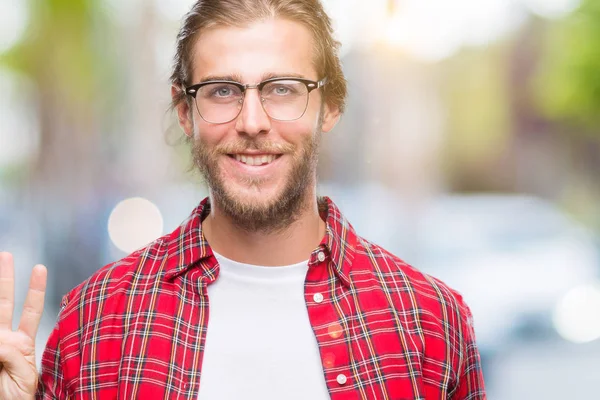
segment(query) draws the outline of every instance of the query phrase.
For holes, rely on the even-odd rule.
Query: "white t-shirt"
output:
[[[311,327],[304,298],[304,282],[308,268],[308,261],[289,266],[267,267],[239,263],[214,253],[220,265],[220,272],[217,281],[208,286],[209,312],[206,344],[201,369],[199,400],[206,400],[308,400],[330,399],[325,381],[317,342]]]

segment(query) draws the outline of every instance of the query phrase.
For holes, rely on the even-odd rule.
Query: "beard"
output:
[[[320,146],[322,121],[319,121],[317,130],[311,135],[306,135],[305,139],[297,146],[289,144],[279,145],[263,139],[258,139],[241,138],[237,141],[210,149],[200,138],[193,141],[192,149],[194,165],[199,169],[210,190],[211,199],[215,204],[233,223],[237,228],[249,232],[273,233],[283,231],[300,217],[301,211],[310,206],[310,199],[307,194],[315,185],[318,156]],[[273,199],[262,202],[243,198],[243,195],[236,195],[223,178],[219,165],[220,158],[229,154],[242,152],[246,150],[256,150],[262,152],[283,154],[291,157],[291,169],[286,177],[283,190],[275,195]],[[250,177],[241,182],[246,186],[252,187],[259,193],[263,178]]]

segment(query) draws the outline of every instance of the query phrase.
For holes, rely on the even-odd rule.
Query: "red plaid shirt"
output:
[[[326,383],[333,400],[359,399],[485,399],[484,386],[470,312],[460,295],[439,281],[418,271],[383,249],[359,237],[330,199],[324,198],[321,214],[327,225],[326,234],[320,245],[311,253],[305,285],[305,297],[309,319],[318,342]],[[196,399],[201,382],[202,360],[209,315],[207,287],[219,277],[219,266],[201,230],[201,222],[210,207],[206,198],[175,231],[127,257],[102,269],[65,296],[57,324],[49,339],[42,361],[37,399]]]

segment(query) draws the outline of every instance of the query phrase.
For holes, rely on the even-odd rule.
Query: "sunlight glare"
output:
[[[579,7],[581,0],[523,0],[524,2],[531,12],[545,18],[554,19],[561,18],[572,12]]]

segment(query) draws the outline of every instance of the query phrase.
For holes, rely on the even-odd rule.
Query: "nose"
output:
[[[259,91],[255,89],[247,89],[243,100],[242,109],[237,118],[235,127],[238,133],[252,136],[256,136],[262,133],[267,133],[271,128],[271,119],[266,113],[262,105],[262,100]]]

